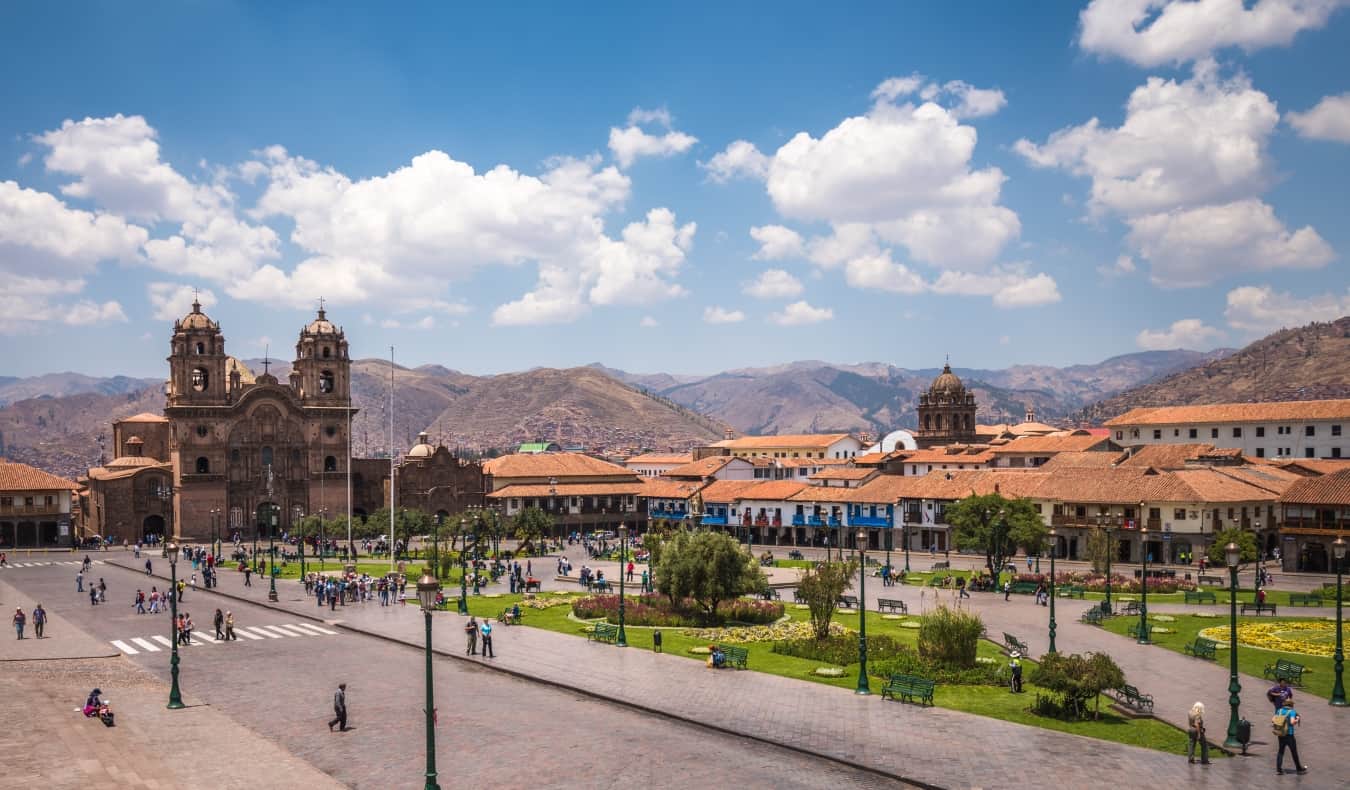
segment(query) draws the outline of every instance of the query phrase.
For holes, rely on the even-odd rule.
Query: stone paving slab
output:
[[[0,661],[105,657],[116,655],[117,651],[89,636],[82,630],[71,626],[61,613],[61,604],[51,601],[42,601],[48,616],[43,639],[37,639],[32,621],[32,610],[38,602],[5,581],[0,581],[0,609],[7,627],[0,635]],[[21,606],[28,617],[24,640],[18,640],[10,620],[14,613],[14,608]],[[80,605],[89,606],[86,595]],[[9,577],[12,583],[15,577]]]

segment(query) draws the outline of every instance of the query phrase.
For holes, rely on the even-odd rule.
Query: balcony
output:
[[[649,511],[649,518],[655,519],[678,521],[687,518],[687,511],[680,510],[653,509]]]
[[[723,526],[727,525],[727,517],[724,515],[716,515],[708,514],[703,516],[701,523],[706,526]]]
[[[1317,517],[1287,519],[1278,523],[1281,530],[1313,531],[1342,532],[1350,532],[1350,519],[1326,519]]]
[[[904,523],[917,525],[922,523],[922,511],[918,510],[909,510],[904,512],[903,519]]]
[[[891,518],[887,516],[865,516],[859,515],[848,518],[851,526],[886,528],[890,528],[893,526]]]

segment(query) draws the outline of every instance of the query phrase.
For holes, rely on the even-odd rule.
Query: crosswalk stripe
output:
[[[293,624],[291,627],[305,630],[318,635],[326,634],[335,635],[337,632],[326,629],[310,624]]]
[[[154,635],[150,638],[166,647],[172,647],[172,643],[170,639],[162,635]]]
[[[253,629],[256,631],[261,631],[265,633],[279,634],[280,637],[293,636],[293,635],[269,625],[265,626],[257,626]]]
[[[124,653],[128,655],[134,655],[139,653],[139,651],[131,647],[121,640],[112,640],[110,643],[116,647]]]
[[[242,636],[250,640],[262,640],[263,638],[248,631],[241,627],[234,628],[236,636]]]
[[[159,652],[160,648],[152,642],[142,638],[133,638],[129,640],[149,652]],[[163,642],[168,643],[167,638]]]
[[[248,628],[240,628],[236,630],[249,631],[266,637],[272,639],[278,639],[283,637],[259,627],[250,627]]]
[[[97,564],[102,565],[106,564],[106,562],[101,560],[95,560],[94,559],[93,564]]]
[[[192,635],[192,640],[194,643],[199,640],[206,643],[210,643],[214,644],[219,642],[213,636],[209,635],[204,631],[194,631]]]
[[[313,634],[289,625],[272,625],[268,627],[282,632],[291,636],[315,636]]]

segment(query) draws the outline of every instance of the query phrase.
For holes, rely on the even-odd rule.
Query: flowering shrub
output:
[[[893,674],[904,674],[915,675],[944,684],[971,685],[999,685],[1003,682],[1002,667],[992,659],[976,660],[969,669],[961,669],[936,661],[923,658],[914,649],[902,646],[897,654],[886,659],[869,663],[869,674],[879,677],[886,678]]]
[[[642,595],[625,602],[625,624],[638,626],[671,627],[693,626],[700,623],[701,612],[693,601],[688,599],[673,605],[667,597],[656,595]],[[744,599],[734,599],[720,603],[717,611],[718,619],[723,622],[736,622],[760,624],[775,622],[783,616],[784,608],[782,603]],[[604,618],[609,622],[618,623],[619,597],[614,595],[597,595],[578,598],[571,602],[573,614],[580,619]]]
[[[848,632],[841,634],[832,634],[829,638],[822,640],[808,638],[789,641],[775,642],[772,647],[773,653],[809,659],[840,666],[858,662],[859,646],[856,634]],[[869,636],[867,642],[869,660],[874,659],[881,660],[897,656],[902,646],[890,637],[883,635]]]
[[[1330,657],[1333,653],[1334,624],[1323,621],[1304,621],[1274,620],[1262,622],[1240,623],[1238,627],[1238,641],[1241,645],[1282,652],[1293,652],[1316,656]],[[1230,640],[1229,626],[1217,626],[1201,630],[1200,636],[1216,641],[1225,648]]]
[[[809,622],[789,621],[762,626],[719,628],[689,629],[682,631],[682,635],[689,636],[712,643],[741,643],[764,642],[787,640],[791,641],[811,638],[815,631]],[[848,631],[839,623],[830,623],[831,634],[843,636]]]
[[[522,608],[536,609],[541,610],[562,606],[569,605],[570,601],[564,598],[534,598],[523,600],[520,604]]]

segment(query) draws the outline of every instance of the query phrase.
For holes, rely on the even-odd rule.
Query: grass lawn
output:
[[[305,557],[305,571],[331,575],[342,572],[344,564],[341,560],[325,559],[322,564],[318,560]],[[390,564],[388,559],[382,560],[359,560],[356,564],[358,573],[379,577],[389,572]],[[295,580],[301,577],[301,564],[296,561],[277,566],[280,571],[277,578],[281,580]],[[416,561],[406,561],[405,572],[408,576],[410,586],[414,584],[423,567],[423,563]],[[459,569],[454,568],[450,577],[441,579],[443,584],[459,584]],[[229,570],[237,573],[237,563],[231,562],[224,567]],[[266,574],[257,577],[265,581]]]
[[[1109,701],[1103,697],[1100,721],[1061,721],[1032,714],[1030,710],[1039,688],[1025,682],[1023,695],[1011,695],[1005,686],[976,686],[938,685],[934,702],[941,707],[1003,720],[1179,754],[1184,753],[1185,733],[1164,722],[1152,718],[1126,719],[1109,710]],[[828,678],[811,674],[815,668],[827,665],[817,661],[772,653],[769,641],[743,645],[749,649],[751,670],[852,690],[857,686],[857,663],[847,667],[844,677]],[[584,638],[583,624],[568,618],[570,605],[539,610],[523,607],[523,624]],[[709,640],[683,634],[684,628],[662,628],[663,652],[672,656],[705,661],[707,656],[689,653],[691,647],[708,647]],[[867,612],[867,633],[888,635],[912,647],[917,643],[917,629],[899,627],[902,620],[887,620],[877,613]],[[474,616],[494,618],[523,596],[505,595],[494,599],[469,597],[469,609]],[[653,628],[627,627],[626,634],[630,649],[652,650]],[[1006,659],[997,645],[981,639],[977,653],[1006,665]],[[787,603],[786,612],[795,621],[809,620],[807,612]],[[857,628],[857,614],[845,613],[834,618],[848,627]],[[871,677],[870,686],[878,694],[886,678]],[[1024,677],[1029,677],[1036,662],[1024,661]],[[546,592],[541,598],[563,598]]]
[[[969,579],[975,572],[970,570],[935,571],[914,571],[906,575],[905,583],[914,586],[926,586],[934,576],[941,578],[948,577]],[[1151,602],[1181,604],[1185,602],[1183,592],[1159,593],[1150,591],[1148,597]],[[1290,606],[1289,591],[1278,590],[1267,588],[1266,602],[1276,604],[1282,607]],[[1229,592],[1227,587],[1215,587],[1206,585],[1198,588],[1203,591],[1213,592],[1219,604],[1227,604]],[[1142,595],[1138,592],[1124,592],[1113,588],[1112,597],[1113,601],[1139,600]],[[1255,589],[1238,588],[1238,602],[1254,602],[1256,595]],[[1085,591],[1083,600],[1103,600],[1105,596],[1104,592]],[[1324,606],[1334,606],[1334,599],[1324,599]],[[1002,579],[1007,579],[1006,571]],[[1060,585],[1061,589],[1067,585]],[[1048,568],[1043,569],[1048,573]]]
[[[1330,697],[1333,680],[1333,662],[1331,658],[1295,653],[1273,651],[1239,644],[1238,663],[1240,672],[1263,679],[1263,668],[1282,657],[1305,666],[1301,687],[1295,686],[1295,702],[1299,701],[1306,695],[1324,700]],[[1176,621],[1156,624],[1175,629],[1176,633],[1152,635],[1152,641],[1156,646],[1182,653],[1184,645],[1192,643],[1202,629],[1229,624],[1229,618],[1226,614],[1215,618],[1204,618],[1191,615],[1176,615]],[[1126,635],[1130,625],[1138,622],[1137,617],[1117,617],[1109,619],[1103,627],[1117,634]],[[1243,695],[1245,701],[1264,700],[1264,693],[1275,681],[1269,681],[1257,688],[1244,688]],[[1238,623],[1305,620],[1318,618],[1270,617],[1240,617]],[[1216,661],[1226,668],[1230,660],[1226,642],[1216,652]],[[1191,659],[1199,662],[1207,659]]]

